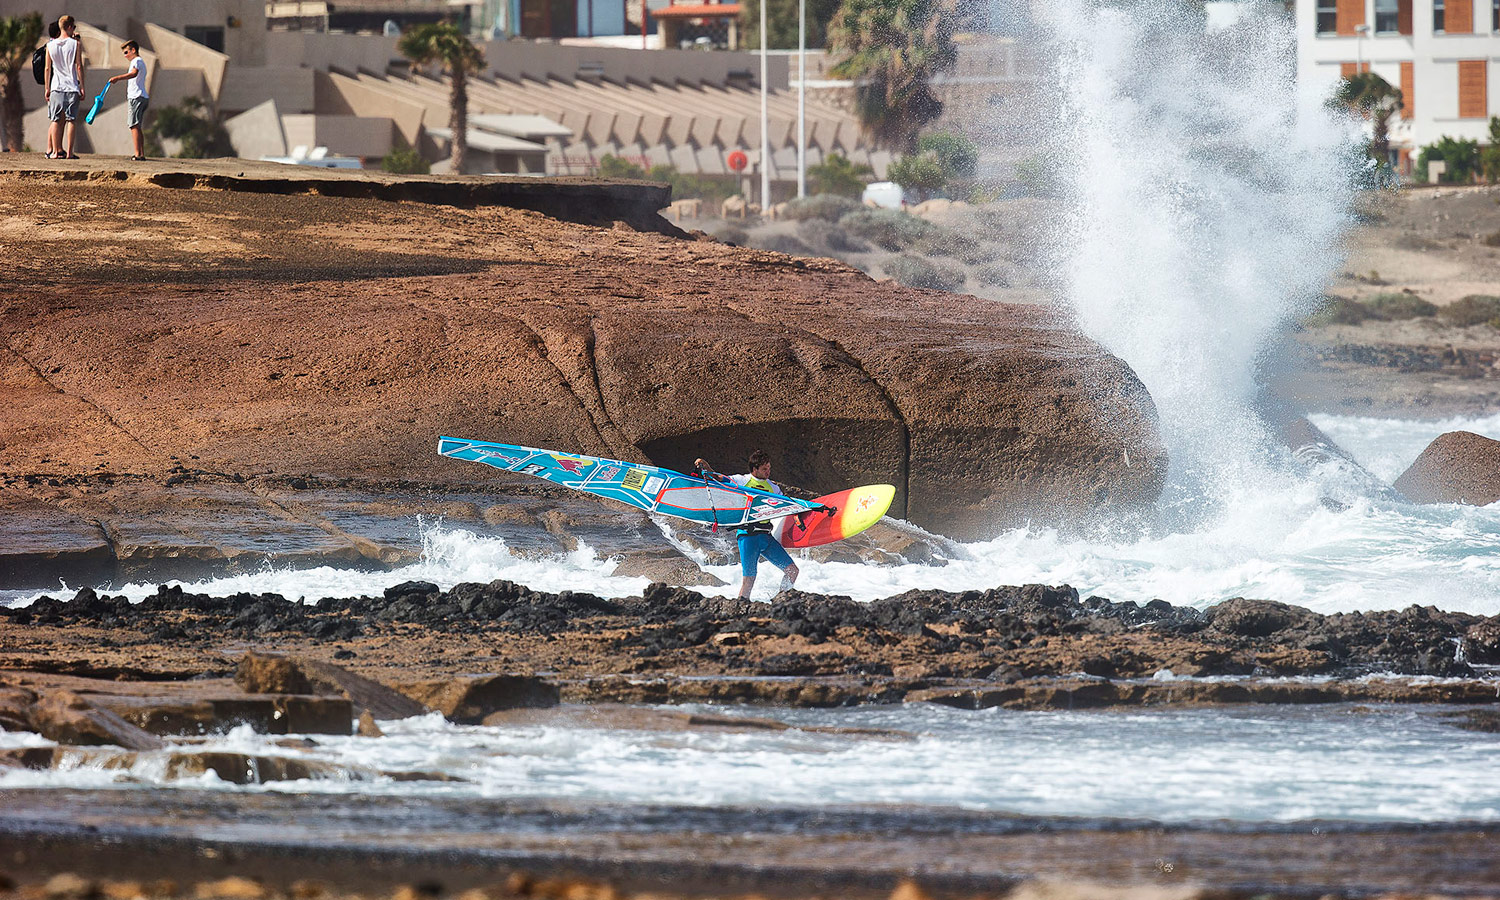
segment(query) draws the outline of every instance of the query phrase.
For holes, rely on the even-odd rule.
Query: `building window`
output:
[[[1500,0],[1492,0],[1492,31],[1496,32],[1500,32]]]
[[[1375,0],[1375,30],[1377,34],[1389,34],[1398,32],[1399,5],[1397,0]]]
[[[1444,0],[1434,0],[1433,5],[1433,32],[1442,34],[1445,30],[1445,11]]]
[[[225,44],[225,29],[221,26],[185,26],[183,33],[185,37],[218,52],[223,52]]]
[[[1337,29],[1337,13],[1336,0],[1317,0],[1316,17],[1316,34],[1335,34]]]
[[[1458,109],[1458,118],[1485,119],[1487,112],[1487,60],[1459,60],[1458,65],[1458,92],[1459,96]]]

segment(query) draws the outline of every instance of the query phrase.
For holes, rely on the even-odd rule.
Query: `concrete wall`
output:
[[[242,112],[258,105],[267,100],[273,100],[282,113],[309,113],[315,111],[315,70],[311,68],[273,67],[261,67],[253,68],[230,65],[226,72],[223,89],[219,99],[219,110],[231,114]]]
[[[1445,136],[1488,142],[1488,116],[1500,115],[1500,33],[1492,32],[1492,9],[1489,0],[1477,0],[1472,5],[1472,34],[1452,33],[1433,32],[1432,0],[1412,0],[1412,35],[1372,33],[1375,23],[1374,0],[1365,0],[1365,22],[1373,28],[1369,37],[1316,34],[1316,0],[1296,0],[1295,16],[1298,44],[1298,80],[1315,90],[1331,92],[1340,77],[1342,64],[1366,63],[1372,71],[1396,87],[1401,87],[1401,62],[1413,63],[1413,117],[1394,122],[1391,135],[1393,144],[1415,150]],[[1487,60],[1487,107],[1484,118],[1458,118],[1458,62],[1462,60]]]
[[[394,129],[390,118],[328,115],[283,115],[281,119],[286,145],[292,147],[303,145],[311,149],[317,146],[327,147],[333,154],[366,158],[382,158],[393,148]]]
[[[265,60],[266,23],[263,0],[0,0],[0,17],[39,10],[45,21],[53,21],[66,12],[78,20],[116,34],[129,34],[128,21],[154,22],[180,34],[189,26],[220,27],[224,28],[225,52],[241,65],[263,65]]]
[[[197,70],[201,73],[209,95],[216,103],[221,93],[229,59],[228,55],[210,49],[157,24],[149,22],[139,23],[132,21],[130,25],[133,33],[141,31],[145,40],[138,38],[142,44],[148,45],[155,51],[162,69]]]
[[[346,115],[364,117],[386,117],[392,122],[402,141],[409,146],[418,146],[427,114],[427,108],[337,73],[318,72],[315,81],[317,99],[315,109],[319,115]]]
[[[266,37],[266,64],[271,66],[332,68],[353,72],[361,69],[383,74],[392,60],[402,60],[396,49],[397,38],[380,35],[358,35],[305,32],[267,32]]]
[[[572,81],[583,69],[597,74],[605,80],[622,84],[628,82],[647,83],[651,81],[726,84],[732,73],[749,73],[752,78],[759,78],[759,54],[739,52],[711,52],[674,50],[644,51],[629,49],[534,43],[527,41],[489,41],[482,46],[491,75],[512,79],[553,77]],[[788,88],[789,57],[772,55],[768,57],[768,84],[774,89]]]
[[[225,121],[225,127],[238,156],[251,159],[258,159],[263,156],[284,156],[289,152],[280,117],[275,100],[268,100],[251,109]]]

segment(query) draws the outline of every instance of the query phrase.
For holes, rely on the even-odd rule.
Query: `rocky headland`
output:
[[[201,751],[193,738],[246,723],[267,734],[379,734],[379,721],[436,712],[456,722],[773,729],[779,722],[644,709],[641,704],[705,702],[815,706],[910,702],[1029,710],[1247,703],[1416,702],[1452,705],[1454,727],[1493,732],[1500,621],[1428,608],[1331,616],[1248,598],[1204,610],[1082,596],[1066,585],[910,592],[868,604],[790,591],[770,603],[723,600],[690,590],[714,582],[690,557],[729,561],[724,536],[662,528],[644,515],[435,454],[439,434],[538,445],[681,468],[700,455],[730,467],[753,446],[773,452],[778,480],[814,494],[864,482],[894,482],[901,519],[818,552],[821,560],[943,564],[954,545],[1027,522],[1070,529],[1133,518],[1155,504],[1168,466],[1152,403],[1130,368],[1038,304],[976,304],[956,294],[874,281],[849,264],[729,245],[660,220],[661,188],[574,180],[550,192],[540,183],[295,174],[250,163],[82,164],[0,165],[0,243],[11,273],[0,299],[0,590],[51,590],[26,608],[0,608],[0,728],[47,739],[0,752],[0,768],[128,767],[137,754],[162,754],[175,776],[247,783],[306,778],[444,778],[435,772],[313,772],[291,757]],[[768,824],[754,817],[656,835],[653,815],[604,836],[527,832],[527,821],[592,821],[590,810],[463,808],[505,837],[509,880],[470,834],[420,849],[302,847],[201,839],[192,823],[228,816],[279,822],[348,814],[295,798],[71,794],[17,790],[0,799],[0,892],[41,899],[373,896],[499,898],[714,896],[1015,897],[1115,896],[1044,881],[1061,873],[1149,887],[1163,897],[1301,896],[1430,887],[1441,872],[1463,871],[1454,892],[1493,883],[1483,827],[1400,831],[1394,856],[1356,830],[1161,828],[1139,823],[931,822],[913,812]],[[381,595],[305,603],[275,594],[204,596],[165,586],[142,602],[56,585],[167,581],[279,565],[396,568],[421,554],[419,516],[504,539],[512,554],[544,556],[587,546],[651,585],[635,598],[540,592],[519,584],[394,584]],[[1446,484],[1493,448],[1467,445],[1433,460],[1429,483]],[[1188,884],[1172,861],[1178,853],[1207,861]],[[995,278],[1008,280],[1032,258],[1021,252]],[[1289,443],[1324,440],[1293,421]],[[717,843],[712,863],[695,858],[705,834]]]

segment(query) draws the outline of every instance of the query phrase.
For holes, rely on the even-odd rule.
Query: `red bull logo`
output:
[[[583,470],[592,465],[592,461],[568,457],[553,455],[559,467],[573,474],[577,475],[582,474]]]

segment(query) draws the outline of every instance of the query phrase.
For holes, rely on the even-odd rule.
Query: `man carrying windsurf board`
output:
[[[795,581],[800,571],[772,532],[774,522],[757,520],[736,527],[742,575],[742,584],[738,595],[740,599],[749,599],[757,576],[758,562],[763,557],[769,562],[783,570],[784,578],[781,589],[789,588]],[[766,451],[757,449],[749,455],[749,474],[726,475],[715,472],[701,457],[693,463],[705,480],[722,480],[736,485],[784,495],[779,486],[769,480],[771,469],[770,455]]]

